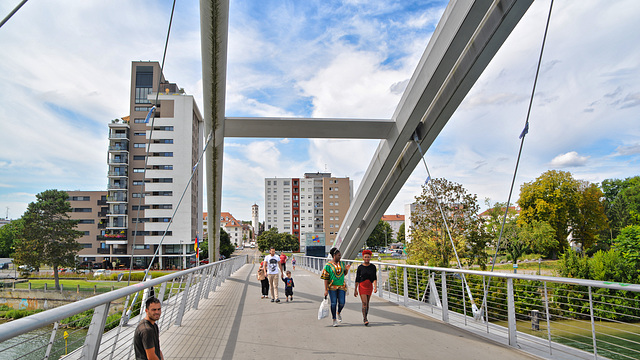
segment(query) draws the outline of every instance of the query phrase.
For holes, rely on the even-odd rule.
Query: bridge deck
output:
[[[255,278],[256,265],[248,264],[239,270],[206,299],[200,302],[199,309],[186,312],[182,327],[172,327],[161,335],[161,347],[166,359],[284,359],[325,359],[331,356],[385,359],[449,359],[453,358],[476,359],[533,359],[528,354],[427,317],[374,296],[371,301],[369,319],[371,323],[369,327],[363,326],[360,308],[360,301],[350,294],[342,314],[344,321],[338,328],[332,328],[330,319],[317,320],[317,312],[322,296],[322,283],[317,275],[298,268],[293,274],[295,285],[293,302],[272,303],[267,299],[260,299],[260,284]],[[282,281],[280,285],[281,300],[285,299]]]

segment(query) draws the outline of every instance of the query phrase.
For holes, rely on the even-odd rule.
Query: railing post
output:
[[[82,358],[89,359],[96,359],[99,350],[104,329],[109,310],[110,302],[100,305],[95,308],[91,323],[88,330],[82,353]]]
[[[517,343],[516,332],[517,332],[516,325],[515,302],[514,299],[514,295],[513,278],[507,278],[507,296],[508,308],[507,312],[508,318],[508,342],[510,346],[516,347]]]
[[[594,319],[593,306],[592,295],[591,286],[588,287],[590,313],[591,323],[592,334],[593,348],[594,358],[597,360],[598,358],[597,347],[597,343],[595,327]]]
[[[199,302],[200,296],[201,298],[202,291],[204,284],[203,273],[202,275],[203,270],[201,270],[197,273],[199,273],[199,277],[200,281],[199,280],[196,296],[194,300],[193,308],[197,310],[198,308]]]
[[[407,268],[405,267],[403,267],[403,296],[404,306],[407,307],[408,305],[408,283]]]
[[[442,320],[447,323],[449,322],[448,309],[448,303],[446,277],[446,272],[443,271],[441,274],[442,283],[441,287],[442,297]]]
[[[158,294],[157,299],[159,299],[161,306],[163,305],[164,301],[164,295],[166,291],[166,286],[167,282],[166,281],[161,284]]]
[[[176,326],[181,326],[182,319],[186,309],[190,287],[191,281],[194,273],[190,273],[184,290],[181,303],[180,303],[178,312],[175,323]]]
[[[552,351],[551,332],[550,317],[549,310],[548,301],[547,282],[545,280],[544,285],[544,289],[545,307],[546,317],[547,327],[547,331],[549,346],[549,351],[550,355],[552,355]]]
[[[51,335],[47,348],[45,355],[44,360],[48,360],[51,353],[53,342],[54,342],[56,333],[59,327],[59,322],[55,321],[54,326]]]
[[[378,267],[378,271],[377,278],[379,283],[378,286],[378,294],[381,299],[383,297],[384,287],[384,283],[381,282],[382,276],[382,265],[379,265]]]

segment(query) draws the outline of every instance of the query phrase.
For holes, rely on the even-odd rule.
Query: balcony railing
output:
[[[110,197],[107,197],[107,201],[110,202],[127,202],[127,197],[112,196],[108,196]]]
[[[127,134],[119,133],[111,133],[110,131],[109,136],[109,138],[112,139],[112,138],[119,139],[124,139],[128,138]]]
[[[113,177],[127,177],[128,175],[129,174],[125,171],[109,171],[108,174],[108,176]]]
[[[115,248],[117,249],[113,249],[113,254],[127,254],[127,249],[119,249]]]
[[[127,240],[127,235],[121,234],[106,234],[104,235],[97,235],[96,238],[99,241],[115,240],[122,241]]]
[[[107,185],[107,189],[127,189],[128,187],[129,186],[125,183],[126,184],[109,184]]]
[[[98,248],[97,251],[98,254],[110,254],[110,249],[108,248]]]
[[[110,159],[108,162],[109,165],[124,165],[128,164],[128,159]]]
[[[128,146],[109,146],[108,149],[110,151],[128,151]]]

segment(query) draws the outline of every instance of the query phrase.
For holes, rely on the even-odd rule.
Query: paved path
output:
[[[326,359],[330,357],[382,359],[533,359],[534,357],[506,346],[498,344],[383,300],[373,296],[369,317],[370,327],[363,327],[359,300],[351,294],[343,311],[344,322],[337,328],[332,327],[330,319],[317,320],[317,312],[322,296],[322,283],[317,275],[298,268],[293,274],[295,285],[293,302],[272,303],[267,299],[260,299],[260,285],[255,276],[256,266],[250,264],[243,267],[224,283],[207,299],[201,301],[199,309],[187,312],[182,327],[172,327],[161,335],[161,345],[166,359]],[[283,282],[279,287],[283,296]]]

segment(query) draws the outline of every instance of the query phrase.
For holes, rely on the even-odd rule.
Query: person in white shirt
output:
[[[279,256],[275,255],[275,248],[271,246],[269,255],[265,256],[264,262],[265,272],[267,275],[271,291],[271,302],[280,302],[278,295],[278,287],[279,275],[281,271],[281,265]]]

